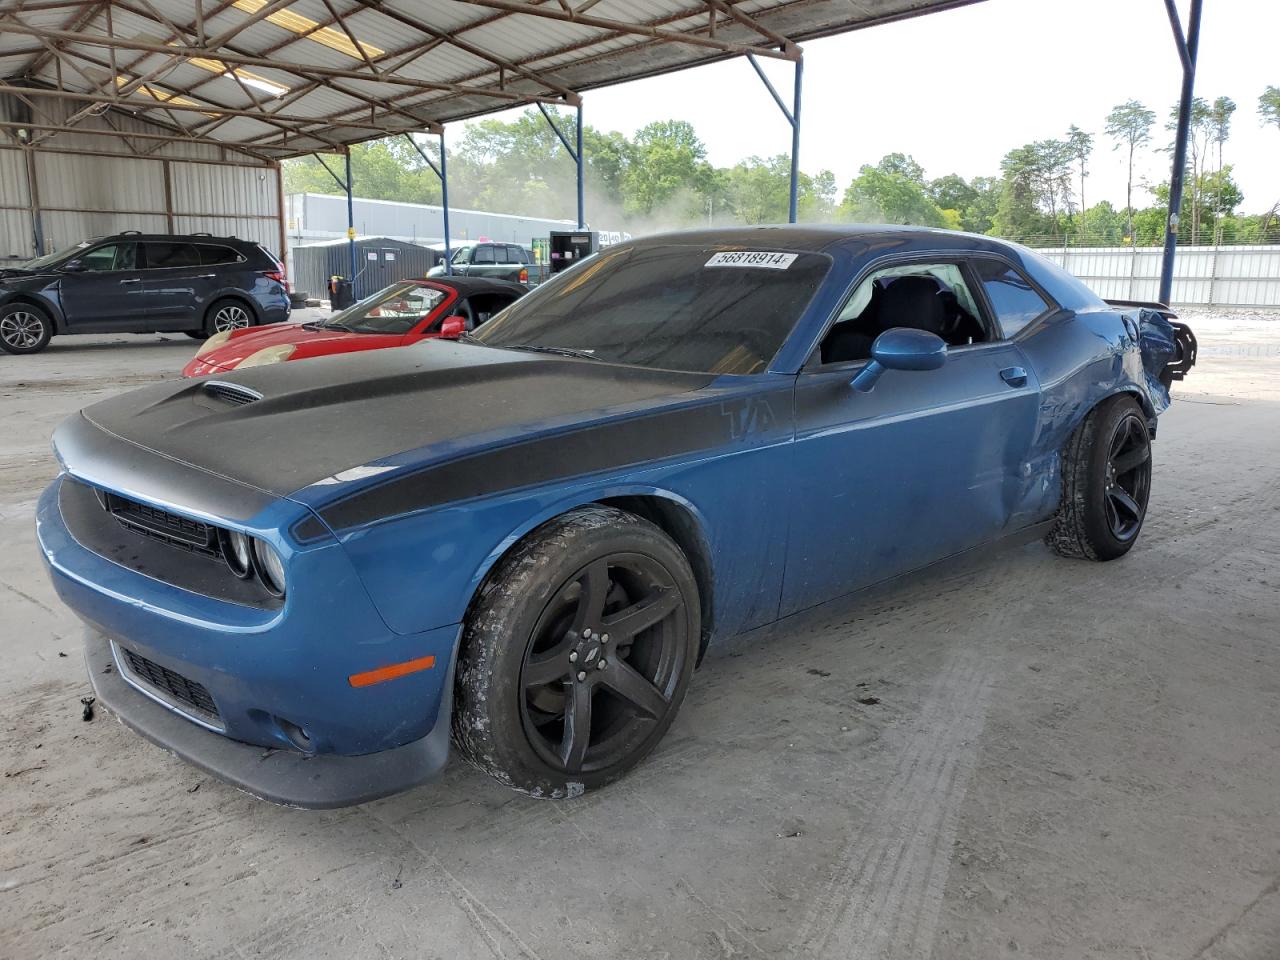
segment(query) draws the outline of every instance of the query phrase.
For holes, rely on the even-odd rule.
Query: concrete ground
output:
[[[208,778],[103,716],[83,724],[79,699],[88,693],[75,619],[55,601],[33,544],[32,502],[55,470],[47,442],[54,424],[82,405],[127,387],[176,374],[196,345],[184,337],[128,336],[57,340],[42,356],[0,359],[0,816],[0,957],[187,958],[740,958],[1085,958],[1256,960],[1280,956],[1280,548],[1280,316],[1190,314],[1203,346],[1201,363],[1160,425],[1153,502],[1140,545],[1118,563],[1068,562],[1035,544],[866,599],[835,604],[713,651],[699,672],[680,718],[654,756],[618,785],[570,802],[530,801],[456,763],[437,784],[359,808],[320,813],[271,807]]]

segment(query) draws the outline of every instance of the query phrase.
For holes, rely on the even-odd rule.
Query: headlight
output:
[[[239,363],[237,369],[272,364],[288,360],[296,350],[296,346],[292,344],[282,344],[277,346],[267,347],[252,354]]]
[[[217,333],[207,339],[204,343],[198,350],[195,356],[200,357],[206,354],[224,343],[230,339],[232,331],[229,330]]]
[[[255,538],[253,542],[253,547],[256,569],[263,583],[271,592],[277,596],[282,597],[285,592],[285,575],[283,565],[277,553],[266,541]]]
[[[225,559],[232,572],[242,579],[246,579],[252,575],[253,571],[250,538],[244,534],[237,531],[224,531],[222,537],[222,551]]]

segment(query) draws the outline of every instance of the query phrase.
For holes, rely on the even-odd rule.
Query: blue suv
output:
[[[221,331],[287,320],[291,309],[283,263],[257,242],[205,234],[183,235],[146,235],[132,231],[82,242],[76,247],[0,270],[0,348],[13,355],[42,351],[53,335],[119,332],[184,332],[196,339]]]

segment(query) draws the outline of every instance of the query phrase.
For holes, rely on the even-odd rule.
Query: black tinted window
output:
[[[495,263],[494,247],[491,245],[483,245],[475,248],[472,263]]]
[[[713,247],[669,244],[659,247],[613,247],[583,262],[536,289],[479,329],[477,338],[493,346],[544,346],[587,352],[599,359],[648,367],[703,372],[745,374],[764,370],[792,329],[831,265],[825,254],[766,251],[720,251]]]
[[[523,247],[514,245],[508,247],[509,262],[514,263],[520,263],[524,264],[529,262],[527,254]]]
[[[240,258],[238,254],[230,248],[222,246],[197,245],[201,265],[217,265],[237,262]]]
[[[191,244],[163,242],[150,242],[145,244],[147,263],[149,269],[165,268],[186,267],[199,265],[201,261],[195,246]]]
[[[1005,337],[1012,337],[1048,309],[1049,305],[1021,274],[1009,266],[998,261],[982,259],[976,262],[976,269]]]
[[[135,257],[136,243],[122,243],[105,245],[94,249],[78,258],[84,271],[95,272],[133,269],[135,265]]]

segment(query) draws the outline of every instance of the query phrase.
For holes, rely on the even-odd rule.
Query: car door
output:
[[[147,316],[142,273],[137,264],[138,244],[132,241],[115,241],[91,248],[64,266],[59,282],[59,301],[65,317],[67,332],[139,332],[147,329]]]
[[[202,264],[199,248],[193,243],[176,240],[168,241],[147,241],[142,244],[146,268],[143,274],[143,284],[149,311],[148,315],[149,329],[160,331],[194,330],[202,326],[204,309],[217,284],[216,268]]]
[[[471,259],[471,265],[468,272],[471,276],[494,277],[498,271],[497,258],[494,243],[477,244],[473,249]]]
[[[795,381],[795,430],[790,506],[792,515],[781,610],[785,615],[931,563],[997,537],[1005,531],[1022,490],[1037,417],[1040,389],[1017,345],[1001,336],[962,261],[949,262],[890,265],[887,269],[933,277],[963,303],[983,328],[977,336],[953,336],[944,366],[932,371],[886,370],[869,392],[857,392],[849,383],[867,360],[823,362],[819,352]],[[880,330],[906,325],[923,329],[912,316],[880,315]],[[864,286],[877,276],[872,273],[849,300],[867,299]]]

